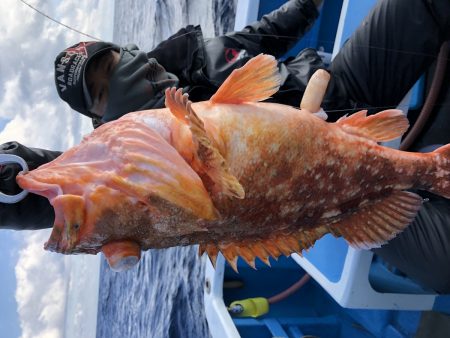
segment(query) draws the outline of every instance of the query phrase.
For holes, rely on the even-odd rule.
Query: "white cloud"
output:
[[[55,57],[62,50],[80,41],[91,39],[74,32],[43,17],[21,2],[16,0],[0,1],[0,11],[3,15],[0,24],[2,59],[0,71],[0,117],[10,121],[4,131],[0,132],[0,143],[15,140],[26,145],[54,150],[64,150],[78,142],[83,135],[92,130],[89,120],[74,111],[58,97],[54,84],[53,71]],[[43,0],[29,0],[30,4],[54,18],[79,30],[101,38],[111,25],[113,1],[102,1],[76,0],[60,2],[56,1],[54,6]]]
[[[49,235],[49,231],[45,230],[41,231],[35,231],[24,234],[24,247],[19,253],[19,258],[16,268],[16,277],[17,281],[16,298],[23,338],[33,337],[61,337],[65,318],[64,313],[66,298],[66,285],[64,257],[44,251],[43,244]]]
[[[15,140],[27,146],[57,150],[64,150],[79,142],[82,136],[92,129],[90,121],[70,109],[67,104],[60,100],[55,89],[53,77],[54,59],[60,51],[80,41],[85,41],[90,39],[69,30],[43,17],[18,0],[1,0],[0,5],[2,16],[0,23],[0,50],[2,50],[2,60],[0,66],[0,119],[5,119],[9,121],[3,130],[0,130],[0,143]],[[65,335],[64,329],[65,323],[68,274],[66,261],[62,255],[49,253],[43,250],[43,243],[48,239],[49,231],[35,231],[19,234],[24,238],[16,269],[17,287],[16,291],[17,309],[22,330],[22,337],[61,337]],[[111,39],[112,9],[114,2],[109,0],[67,0],[63,1],[27,0],[30,4],[56,19],[77,29],[101,38]],[[79,309],[76,316],[82,320],[83,309]],[[109,37],[104,35],[109,30]]]

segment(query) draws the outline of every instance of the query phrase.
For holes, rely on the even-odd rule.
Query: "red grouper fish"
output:
[[[394,237],[412,222],[422,203],[422,197],[405,189],[423,189],[450,199],[450,144],[429,153],[411,153],[384,147],[378,143],[400,137],[409,126],[406,118],[399,110],[387,110],[367,117],[364,110],[331,124],[313,112],[319,110],[329,75],[324,71],[318,71],[311,80],[299,109],[285,105],[260,102],[278,91],[280,81],[275,58],[267,55],[259,55],[231,74],[209,101],[193,103],[180,90],[170,89],[166,91],[166,108],[130,113],[95,130],[78,145],[68,150],[55,160],[27,173],[18,175],[17,180],[22,188],[48,198],[55,210],[55,222],[45,249],[67,254],[103,252],[113,270],[120,271],[138,263],[142,250],[200,243],[200,253],[206,252],[214,263],[219,251],[235,269],[238,256],[254,267],[256,257],[269,264],[269,258],[301,251],[311,246],[326,233],[344,237],[353,247],[368,248],[379,246]]]

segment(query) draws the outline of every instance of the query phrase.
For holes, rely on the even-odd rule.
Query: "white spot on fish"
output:
[[[335,209],[328,211],[324,212],[321,216],[321,218],[327,218],[336,216],[340,214],[340,211],[336,209]]]
[[[276,143],[272,143],[269,147],[269,150],[272,152],[277,152],[279,151],[280,145]]]

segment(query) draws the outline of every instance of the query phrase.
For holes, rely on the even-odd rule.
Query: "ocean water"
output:
[[[128,272],[120,273],[112,273],[103,257],[101,263],[99,289],[97,323],[97,337],[140,337],[158,338],[167,337],[210,337],[203,307],[203,280],[204,276],[203,261],[197,254],[197,246],[191,247],[180,247],[161,250],[150,250],[144,253],[138,266]],[[149,50],[187,24],[201,24],[205,38],[215,36],[233,29],[236,4],[237,0],[138,0],[132,1],[116,0],[115,5],[113,41],[119,44],[135,43],[143,50]]]

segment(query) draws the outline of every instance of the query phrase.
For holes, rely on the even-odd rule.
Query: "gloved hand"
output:
[[[51,227],[53,223],[54,217],[53,209],[49,202],[46,198],[30,193],[22,200],[14,204],[6,204],[0,203],[0,228],[14,229],[18,230],[29,229],[39,229]],[[11,154],[19,156],[26,161],[30,170],[34,169],[43,164],[49,162],[60,155],[60,152],[26,147],[16,142],[9,142],[4,144],[0,145],[0,153],[5,154]],[[0,191],[9,195],[14,195],[20,192],[21,188],[16,184],[16,175],[22,170],[20,166],[15,164],[0,165]]]

